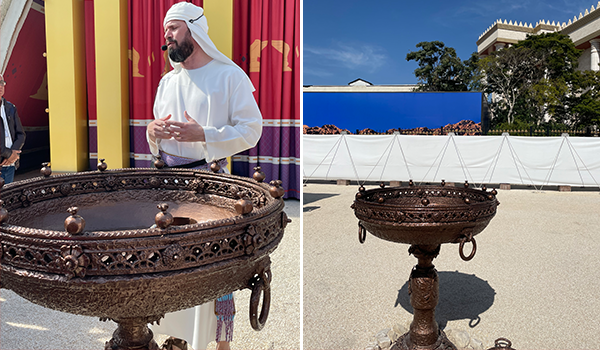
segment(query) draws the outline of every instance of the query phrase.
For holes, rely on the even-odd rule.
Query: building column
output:
[[[494,43],[495,49],[495,51],[498,51],[504,48],[505,47],[505,43],[496,43],[495,45]]]
[[[600,39],[592,39],[591,41],[590,39],[591,49],[590,66],[590,70],[595,71],[599,71],[600,69]]]
[[[127,0],[103,0],[94,2],[94,18],[96,73],[97,123],[98,158],[104,158],[109,168],[126,168],[130,166],[130,147],[129,136],[130,132],[129,117],[129,88],[128,65],[128,15]]]
[[[68,172],[81,171],[88,168],[88,135],[86,89],[85,54],[84,2],[80,0],[45,1],[46,50],[47,54],[48,97],[50,145],[50,159],[53,170],[60,172]]]
[[[231,59],[233,55],[233,0],[204,0],[203,7],[210,24],[209,29],[209,36],[219,51]],[[232,157],[228,157],[228,169],[231,173],[232,165]]]
[[[203,5],[210,24],[209,29],[209,36],[216,46],[218,50],[231,59],[233,55],[233,0],[204,0]]]

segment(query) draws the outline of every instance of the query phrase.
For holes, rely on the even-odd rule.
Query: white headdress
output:
[[[223,63],[234,66],[242,71],[247,78],[249,83],[252,87],[252,91],[254,91],[253,84],[242,69],[230,59],[218,50],[208,35],[208,27],[207,20],[203,8],[187,2],[180,2],[173,5],[166,13],[163,23],[164,28],[167,22],[173,20],[181,20],[185,22],[191,33],[193,38],[208,55],[212,58]],[[177,73],[181,68],[181,64],[170,60],[171,65]]]

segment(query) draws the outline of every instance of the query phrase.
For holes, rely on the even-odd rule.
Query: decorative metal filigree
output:
[[[83,251],[82,247],[78,245],[64,245],[60,247],[61,253],[61,257],[58,263],[62,269],[64,274],[70,279],[76,276],[84,278],[86,274],[86,269],[90,262],[89,258]]]
[[[496,213],[497,203],[495,190],[491,192],[468,188],[467,182],[463,188],[449,188],[443,181],[441,186],[415,186],[411,179],[408,187],[387,188],[382,184],[379,189],[367,190],[361,185],[352,206],[359,221],[359,242],[364,243],[367,231],[378,237],[389,241],[410,244],[409,253],[418,258],[418,263],[411,272],[408,289],[414,312],[414,318],[408,333],[401,336],[392,346],[391,350],[457,350],[439,328],[435,319],[435,310],[439,297],[439,278],[432,262],[439,253],[442,243],[460,243],[459,255],[465,260],[470,260],[475,254],[476,248],[475,235],[483,230]],[[466,242],[472,242],[473,248],[469,256],[465,256],[463,249]]]
[[[248,288],[248,281],[268,270],[270,254],[280,242],[288,220],[283,211],[283,201],[270,196],[268,185],[237,176],[182,169],[116,169],[40,177],[6,185],[2,190],[3,205],[9,214],[6,221],[0,225],[0,268],[2,272],[2,286],[32,301],[60,311],[115,320],[125,335],[114,336],[111,344],[118,346],[132,337],[124,328],[130,327],[144,331],[148,319],[158,320],[155,316],[200,304],[239,289]],[[27,222],[32,218],[61,213],[67,208],[76,205],[80,208],[125,200],[137,200],[211,205],[232,212],[231,217],[201,222],[169,225],[163,229],[151,227],[110,231],[91,231],[87,228],[75,236],[65,231],[28,227]],[[252,202],[252,212],[236,216],[234,206],[240,196]],[[150,220],[155,215],[154,211],[148,213]],[[143,338],[141,344],[148,344]]]

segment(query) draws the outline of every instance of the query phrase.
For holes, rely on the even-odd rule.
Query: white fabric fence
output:
[[[411,179],[417,183],[446,181],[494,184],[502,183],[541,186],[545,185],[600,186],[600,138],[588,137],[523,137],[504,134],[500,136],[458,136],[451,134],[443,136],[395,135],[303,135],[303,170],[305,180],[313,179],[371,181],[406,181]]]

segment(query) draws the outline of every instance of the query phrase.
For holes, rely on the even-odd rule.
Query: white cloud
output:
[[[530,1],[526,0],[499,0],[501,1],[490,2],[474,1],[466,3],[463,3],[453,11],[450,15],[452,17],[474,16],[480,18],[484,18],[489,17],[490,14],[495,14],[495,16],[501,16],[514,13],[520,10],[523,11],[530,7]]]
[[[588,12],[593,4],[596,8],[597,2],[594,0],[564,0],[553,3],[546,4],[547,7],[555,11],[563,13],[567,15],[567,18],[562,20],[562,21],[566,22],[574,16],[579,17],[579,13],[584,13],[586,9]]]
[[[459,18],[467,16],[472,16],[478,18],[489,18],[490,14],[494,14],[494,19],[523,20],[532,23],[542,19],[548,20],[553,20],[568,21],[569,15],[578,14],[584,11],[597,3],[597,0],[548,0],[544,1],[520,0],[498,0],[493,2],[473,0],[466,1],[449,13],[442,12],[437,14],[441,16],[444,15],[453,18]],[[553,15],[567,16],[563,18],[548,18]]]
[[[373,72],[385,64],[387,60],[387,56],[384,49],[375,45],[360,43],[353,43],[347,44],[338,42],[329,47],[318,47],[307,45],[304,46],[304,56],[305,66],[308,62],[310,66],[333,67],[337,67],[341,66],[348,69],[359,70],[369,72]]]
[[[303,75],[306,76],[328,77],[334,76],[333,72],[329,69],[310,67],[309,67],[305,64],[303,68]]]

